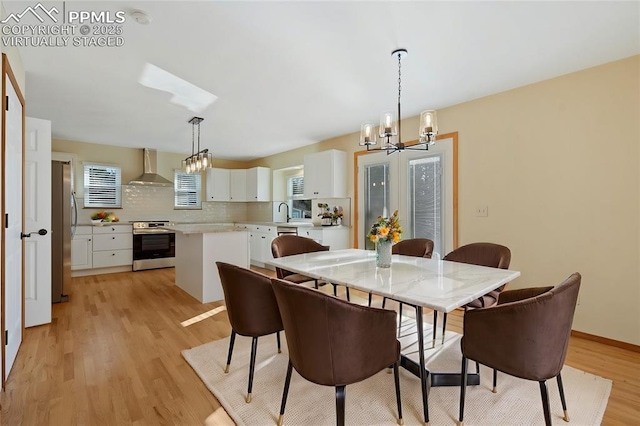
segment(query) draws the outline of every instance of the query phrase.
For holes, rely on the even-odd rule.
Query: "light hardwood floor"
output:
[[[180,355],[179,351],[230,335],[230,328],[225,310],[211,314],[221,303],[201,304],[174,286],[174,269],[157,270],[75,278],[70,290],[70,302],[53,306],[52,324],[27,329],[25,338],[1,399],[0,425],[65,425],[166,424],[199,425],[214,412],[213,424],[232,424],[216,400]],[[571,338],[567,363],[580,369],[612,379],[614,383],[603,425],[625,425],[640,424],[640,354],[578,338]],[[456,311],[450,317],[448,328],[460,332],[462,315]],[[209,312],[201,320],[185,326],[180,323]]]

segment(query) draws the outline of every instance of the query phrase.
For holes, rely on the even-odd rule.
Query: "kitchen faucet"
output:
[[[285,205],[286,209],[286,222],[288,223],[290,219],[289,212],[289,205],[285,202],[281,202],[279,206],[278,207],[278,212],[280,212],[281,206],[284,205]]]

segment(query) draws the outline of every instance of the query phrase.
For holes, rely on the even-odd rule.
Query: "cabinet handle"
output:
[[[88,241],[91,241],[91,239],[88,239]]]
[[[112,237],[113,240],[115,240],[115,237]]]
[[[112,227],[112,231],[115,231],[115,229],[116,228]]]
[[[115,253],[112,253],[112,256],[115,256]]]
[[[260,237],[263,239],[265,239],[265,236]]]

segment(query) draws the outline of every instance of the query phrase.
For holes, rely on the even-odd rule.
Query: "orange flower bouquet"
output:
[[[397,210],[388,218],[379,216],[376,221],[372,226],[370,231],[367,236],[372,242],[377,243],[381,241],[386,241],[396,243],[400,241],[402,233],[402,228],[399,223],[398,216],[398,212]]]

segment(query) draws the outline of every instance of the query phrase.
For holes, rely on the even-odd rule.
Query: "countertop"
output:
[[[168,226],[164,226],[161,228],[170,230],[184,234],[194,234],[213,233],[236,232],[248,232],[246,229],[235,226],[230,226],[211,224],[201,223],[203,224],[188,224]]]
[[[305,222],[291,222],[287,223],[281,222],[239,222],[236,224],[243,224],[263,226],[281,227],[298,228],[303,228],[304,230],[308,230],[317,229],[315,230],[324,229],[338,229],[351,228],[350,226],[338,225],[328,226],[314,225],[313,223]]]

